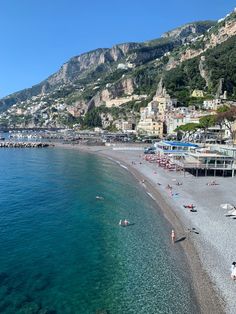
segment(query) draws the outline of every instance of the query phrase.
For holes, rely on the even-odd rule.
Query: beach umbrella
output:
[[[228,213],[230,215],[235,215],[236,211],[235,209],[231,209],[233,210],[229,210]]]
[[[223,209],[227,210],[231,210],[235,208],[233,205],[229,204],[222,204],[219,206]]]
[[[228,212],[228,213],[224,215],[227,216],[236,216],[236,209],[234,209],[229,211]]]

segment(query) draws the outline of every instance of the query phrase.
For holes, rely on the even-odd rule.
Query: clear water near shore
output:
[[[170,226],[158,211],[155,204],[149,196],[144,193],[143,189],[125,169],[109,160],[76,151],[59,149],[32,150],[16,149],[2,149],[0,153],[1,162],[0,195],[0,313],[65,313],[92,314],[99,310],[106,310],[112,314],[135,313],[139,314],[174,313],[198,313],[198,308],[193,291],[187,265],[180,246],[171,244],[169,238]],[[119,227],[117,222],[125,217],[135,224],[126,228]],[[104,196],[104,200],[96,200],[96,195]]]

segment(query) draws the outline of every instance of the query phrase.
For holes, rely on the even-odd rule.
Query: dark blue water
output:
[[[0,313],[55,313],[72,313],[91,314],[105,309],[109,314],[132,313],[142,314],[163,313],[197,313],[197,308],[195,298],[191,288],[191,282],[184,257],[178,245],[173,246],[170,242],[169,236],[171,228],[158,211],[154,202],[144,192],[142,188],[129,174],[126,170],[108,160],[73,150],[51,149],[0,149],[1,168],[0,183]],[[135,222],[133,226],[123,228],[118,226],[119,220],[125,218]],[[104,200],[96,200],[96,195],[104,196]]]

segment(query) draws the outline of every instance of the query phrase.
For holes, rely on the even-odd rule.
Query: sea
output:
[[[159,207],[125,168],[109,159],[71,149],[54,148],[38,149],[2,149],[0,154],[0,313],[21,314],[117,314],[199,313],[199,309],[186,259],[180,244],[173,245],[170,240],[171,225],[165,220]],[[120,219],[128,219],[132,224],[127,227],[118,226]]]

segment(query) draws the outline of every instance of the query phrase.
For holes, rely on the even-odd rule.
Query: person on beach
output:
[[[231,266],[231,278],[234,280],[236,280],[236,262],[233,262]]]
[[[175,237],[176,239],[175,233],[174,229],[173,231],[172,229],[171,236],[172,242],[174,245],[175,241]]]

